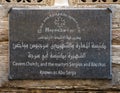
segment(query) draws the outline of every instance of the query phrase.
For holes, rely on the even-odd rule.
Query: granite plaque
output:
[[[111,79],[111,29],[112,19],[111,14],[112,14],[110,10],[105,8],[87,9],[81,9],[77,8],[73,9],[72,8],[68,9],[63,8],[59,9],[52,9],[54,8],[46,9],[18,8],[14,8],[10,11],[9,20],[9,62],[9,79],[51,79]]]

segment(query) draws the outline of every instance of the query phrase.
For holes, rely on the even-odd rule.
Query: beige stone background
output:
[[[8,43],[9,39],[8,38],[9,26],[8,21],[9,9],[12,7],[39,7],[39,8],[43,6],[52,6],[54,2],[53,0],[44,0],[38,4],[35,0],[33,1],[35,2],[27,3],[28,4],[21,2],[19,3],[15,2],[15,0],[10,3],[0,0],[0,93],[120,93],[120,6],[119,4],[120,0],[119,0],[116,2],[109,1],[101,4],[101,2],[94,3],[88,0],[90,2],[84,3],[82,1],[82,3],[78,0],[69,0],[71,7],[94,7],[92,8],[100,7],[98,8],[105,7],[111,7],[113,14],[112,21],[113,19],[112,26],[112,80],[88,80],[90,79],[84,80],[17,80],[9,81],[8,78],[8,68],[9,64],[8,59]]]

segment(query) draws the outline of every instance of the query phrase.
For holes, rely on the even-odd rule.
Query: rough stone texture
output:
[[[105,4],[109,4],[113,3],[116,4],[120,3],[120,0],[116,0],[117,1],[113,2],[114,0],[69,0],[70,5],[80,5],[84,4],[85,1],[85,4],[97,4],[101,3]],[[94,1],[94,2],[93,3],[93,1]]]
[[[42,6],[52,6],[54,4],[54,0],[0,0],[0,3],[5,4],[15,4],[19,5],[17,4],[22,5],[20,4],[27,5],[25,4],[30,5],[36,4]]]
[[[9,66],[8,60],[9,56],[8,55],[8,18],[8,11],[12,5],[0,5],[0,93],[120,93],[120,31],[119,33],[120,29],[120,5],[109,5],[112,7],[113,11],[113,51],[112,55],[113,69],[113,79],[111,80],[21,80],[9,81],[8,78],[8,64]],[[90,7],[108,7],[108,5],[99,5],[97,6],[87,6]],[[27,7],[29,6],[24,6]],[[23,5],[22,7],[24,7]],[[33,7],[32,5],[31,7]],[[85,5],[84,7],[86,7]]]

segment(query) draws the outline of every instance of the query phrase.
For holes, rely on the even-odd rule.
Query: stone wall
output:
[[[88,5],[79,5],[76,7],[93,7],[93,8],[97,7],[101,8],[102,7],[111,7],[113,11],[113,15],[112,20],[113,18],[112,27],[112,36],[113,41],[112,50],[112,80],[88,80],[90,79],[84,80],[44,80],[19,80],[9,81],[8,78],[8,68],[9,64],[8,61],[9,57],[8,52],[8,44],[9,38],[8,40],[9,25],[8,21],[9,9],[14,6],[15,7],[42,7],[39,5],[33,5],[13,4],[1,4],[0,7],[0,93],[120,93],[120,5],[118,4],[106,4]]]

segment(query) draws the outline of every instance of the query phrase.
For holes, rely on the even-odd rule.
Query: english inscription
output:
[[[10,33],[9,31],[10,39],[9,47],[10,53],[10,60],[9,79],[110,79],[111,77],[111,21],[111,12],[107,9],[35,9],[17,8],[13,8],[10,13]]]

